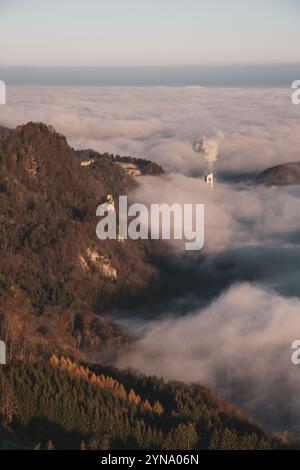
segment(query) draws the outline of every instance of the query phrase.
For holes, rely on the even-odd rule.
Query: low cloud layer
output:
[[[162,178],[144,177],[139,180],[140,184],[133,196],[135,200],[148,204],[155,203],[166,203],[170,204],[177,203],[203,203],[205,207],[205,253],[213,253],[235,248],[249,246],[282,246],[300,243],[300,221],[297,215],[299,205],[300,191],[296,188],[270,188],[262,186],[224,184],[217,182],[213,190],[204,183],[202,179],[173,174]]]
[[[136,328],[141,337],[133,351],[120,360],[119,365],[133,367],[151,374],[161,375],[170,379],[198,382],[210,386],[228,400],[235,402],[253,417],[269,428],[281,430],[286,429],[300,435],[299,369],[291,364],[291,343],[300,336],[300,298],[298,285],[300,252],[300,222],[297,216],[299,205],[300,191],[297,187],[283,188],[217,183],[212,191],[201,179],[172,174],[161,180],[145,176],[133,197],[145,202],[190,203],[203,202],[205,206],[205,247],[203,252],[195,253],[192,258],[185,255],[186,263],[190,263],[191,277],[196,273],[199,283],[195,297],[190,299],[190,312],[179,318],[177,308],[160,316],[160,320],[151,322],[145,325],[131,323],[131,328]],[[208,307],[203,308],[203,299],[211,299]],[[177,244],[176,248],[184,254],[183,247]]]
[[[233,286],[206,309],[195,311],[179,319],[170,315],[167,319],[145,325],[139,333],[143,337],[129,354],[121,359],[118,365],[122,367],[134,367],[147,373],[188,382],[197,382],[210,386],[224,397],[236,403],[264,425],[279,429],[287,428],[299,434],[300,406],[299,388],[300,384],[299,368],[291,364],[291,345],[294,340],[300,338],[300,300],[293,298],[283,298],[272,292],[247,284],[239,284]]]
[[[192,87],[182,87],[96,88],[84,88],[8,87],[7,94],[7,105],[0,107],[0,123],[12,127],[30,120],[39,120],[54,125],[57,130],[65,134],[73,146],[83,148],[91,147],[102,152],[109,152],[153,159],[165,166],[169,170],[187,174],[197,174],[203,171],[207,165],[205,158],[193,151],[193,143],[204,137],[210,139],[217,135],[225,136],[219,146],[219,158],[215,165],[215,170],[219,175],[226,174],[234,175],[256,173],[276,163],[299,160],[300,135],[298,130],[299,108],[291,104],[291,89],[231,89]]]

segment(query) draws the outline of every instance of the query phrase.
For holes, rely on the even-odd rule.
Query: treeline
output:
[[[50,359],[50,362],[53,367],[58,367],[69,372],[69,373],[88,381],[102,389],[108,390],[120,398],[120,399],[139,406],[141,411],[162,415],[164,410],[159,401],[156,401],[152,406],[148,399],[143,400],[135,391],[132,387],[128,394],[123,385],[112,377],[101,374],[102,375],[97,375],[88,368],[78,364],[68,358],[62,356],[59,358],[53,354]]]
[[[261,430],[245,420],[219,405],[200,394],[180,384],[169,384],[155,377],[149,378],[148,385],[142,386],[143,377],[137,380],[139,392],[131,387],[125,376],[123,383],[110,376],[93,372],[90,368],[61,357],[52,356],[51,360],[35,362],[18,361],[0,369],[0,413],[2,426],[9,426],[18,435],[26,435],[26,441],[23,445],[30,448],[81,449],[208,449],[266,449],[272,445]],[[155,389],[162,400],[151,401]],[[163,402],[170,404],[164,408]]]

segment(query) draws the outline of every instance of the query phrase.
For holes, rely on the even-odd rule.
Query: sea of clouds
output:
[[[66,135],[71,145],[77,148],[91,147],[99,151],[152,159],[162,164],[166,169],[186,174],[196,174],[202,171],[205,163],[203,158],[196,158],[192,143],[205,136],[209,138],[222,134],[223,138],[220,147],[220,157],[214,169],[221,175],[225,173],[235,175],[256,173],[275,163],[298,160],[299,156],[300,137],[298,124],[299,120],[299,108],[291,103],[291,89],[267,89],[255,88],[247,89],[188,87],[80,87],[73,88],[67,87],[12,87],[7,85],[7,105],[0,107],[0,122],[8,127],[12,127],[30,120],[41,121],[51,124],[60,132]]]
[[[300,435],[299,369],[291,363],[291,343],[300,337],[300,220],[299,215],[300,191],[298,187],[281,188],[256,186],[250,182],[254,175],[274,164],[300,160],[299,107],[292,105],[290,89],[231,89],[192,87],[84,88],[8,87],[6,106],[0,107],[0,124],[12,127],[30,120],[47,122],[67,136],[69,143],[76,148],[93,148],[99,151],[152,159],[163,165],[170,173],[162,178],[140,177],[140,186],[132,196],[134,200],[148,204],[155,202],[205,203],[205,248],[198,255],[188,256],[178,243],[175,247],[177,259],[187,264],[200,281],[188,313],[179,316],[176,309],[165,312],[164,319],[136,322],[131,319],[130,324],[140,338],[131,351],[120,359],[119,366],[130,366],[171,379],[199,382],[210,386],[224,397],[238,404],[257,420],[274,429],[288,429]],[[204,137],[218,141],[220,155],[214,166],[216,181],[213,191],[203,183],[202,174],[208,166],[203,154],[195,152],[193,143]],[[209,303],[204,306],[200,299],[207,294],[207,286],[213,287]]]

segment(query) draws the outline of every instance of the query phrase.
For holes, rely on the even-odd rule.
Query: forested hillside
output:
[[[108,321],[106,315],[110,310],[150,307],[162,296],[175,291],[179,294],[181,286],[179,269],[166,267],[169,249],[159,242],[109,240],[100,242],[96,237],[96,207],[108,195],[126,194],[138,183],[113,159],[99,158],[91,165],[81,165],[82,160],[68,144],[65,137],[42,123],[29,123],[12,130],[2,129],[0,133],[0,205],[0,337],[7,345],[7,365],[0,368],[0,447],[35,448],[113,448],[197,449],[268,448],[275,445],[260,428],[232,406],[227,404],[204,387],[165,382],[161,379],[104,366],[132,342],[130,331]],[[147,162],[145,171],[161,171]],[[91,351],[97,353],[97,363],[90,363]]]
[[[208,390],[199,386],[188,387],[181,384],[168,384],[161,379],[110,370],[105,368],[82,365],[64,358],[53,355],[50,359],[42,361],[15,361],[5,368],[0,368],[1,398],[1,418],[3,429],[11,429],[12,439],[20,440],[20,445],[31,448],[53,448],[92,449],[199,449],[203,448],[218,449],[268,449],[272,444],[261,429],[249,421],[246,417],[233,407],[225,403]]]
[[[160,272],[151,259],[154,247],[150,241],[127,241],[123,243],[113,240],[99,241],[96,236],[96,207],[111,193],[116,199],[119,194],[126,194],[137,183],[116,163],[102,159],[91,168],[82,166],[74,151],[67,143],[65,137],[55,132],[52,128],[40,123],[29,123],[12,131],[4,130],[0,137],[0,195],[1,213],[0,236],[0,288],[1,314],[11,319],[13,314],[21,324],[20,329],[29,330],[34,342],[48,343],[51,348],[101,347],[113,349],[121,342],[121,329],[108,324],[101,315],[107,310],[138,304],[145,301],[160,283]]]

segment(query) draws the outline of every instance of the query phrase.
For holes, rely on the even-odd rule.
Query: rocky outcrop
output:
[[[163,168],[155,162],[141,158],[136,158],[128,156],[123,156],[115,155],[107,153],[102,154],[91,149],[76,151],[76,155],[80,160],[81,166],[88,167],[99,161],[103,161],[117,164],[129,175],[135,177],[143,175],[147,175],[158,176],[164,174],[165,172]]]

